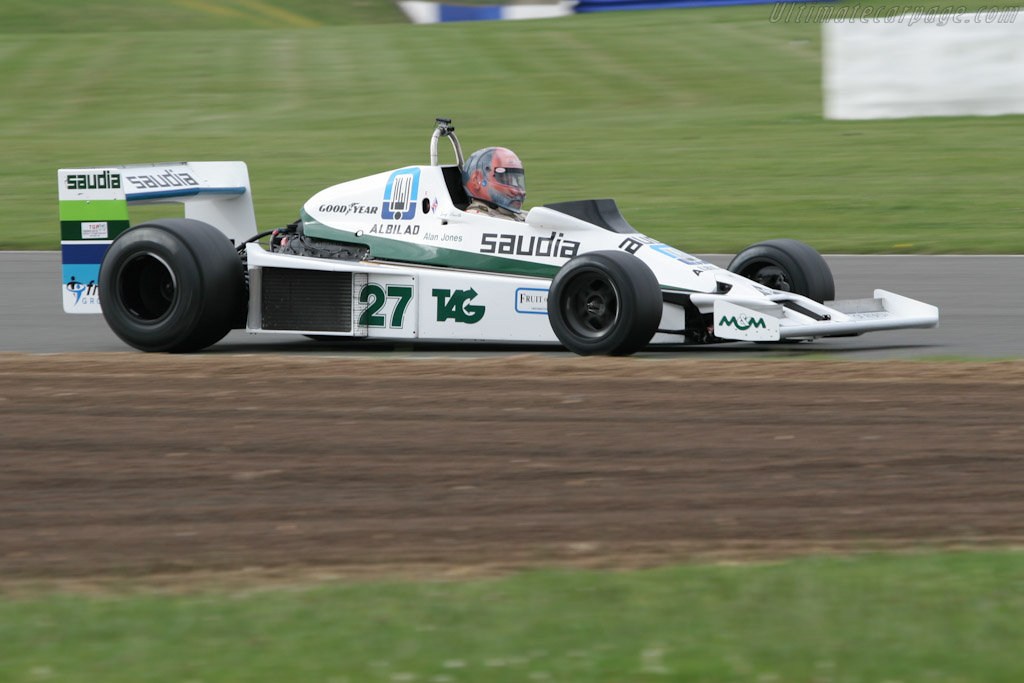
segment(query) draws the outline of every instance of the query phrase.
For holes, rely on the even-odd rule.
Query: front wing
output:
[[[900,329],[937,327],[939,318],[937,307],[882,289],[875,289],[873,298],[835,301],[826,306],[805,298],[782,294],[760,299],[731,298],[723,295],[693,294],[691,300],[701,312],[713,314],[715,336],[722,339],[745,341],[770,341],[811,339],[821,337],[858,335],[867,332]]]

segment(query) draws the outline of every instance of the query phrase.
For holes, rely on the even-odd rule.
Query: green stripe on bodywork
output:
[[[365,245],[370,249],[370,258],[505,274],[553,278],[560,266],[537,263],[406,242],[364,233],[357,236],[354,232],[327,226],[311,218],[306,212],[302,210],[303,228],[306,235],[322,239]]]
[[[71,221],[61,220],[61,241],[89,239],[82,236],[82,220]],[[107,220],[108,226],[108,232],[107,237],[98,239],[112,240],[125,231],[131,226],[129,220]],[[94,222],[92,221],[83,221],[85,222]]]
[[[128,220],[128,214],[127,201],[122,200],[67,200],[59,202],[60,206],[59,210],[61,222],[67,221],[111,221]]]
[[[364,233],[357,236],[354,232],[325,225],[311,218],[303,209],[300,214],[304,224],[303,229],[306,235],[322,239],[364,245],[370,248],[370,258],[488,272],[506,275],[518,275],[549,278],[554,278],[561,266],[556,266],[444,248],[411,243]],[[699,291],[668,285],[660,285],[661,289],[689,293]]]

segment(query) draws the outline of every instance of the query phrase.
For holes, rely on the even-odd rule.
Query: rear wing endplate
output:
[[[184,217],[205,222],[219,229],[237,245],[257,232],[250,184],[246,163],[239,161],[224,162],[182,162],[62,169],[58,171],[58,184],[62,262],[62,294],[64,311],[71,313],[100,313],[99,290],[99,268],[106,250],[115,238],[130,227],[128,206],[170,203],[184,203]]]

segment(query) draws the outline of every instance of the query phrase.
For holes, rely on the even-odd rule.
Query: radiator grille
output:
[[[262,329],[273,330],[321,331],[330,332],[352,332],[352,273],[346,272],[316,271],[276,268],[262,268],[261,306]]]

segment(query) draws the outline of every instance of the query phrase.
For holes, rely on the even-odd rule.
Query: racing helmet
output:
[[[522,163],[515,153],[505,147],[489,147],[473,152],[464,164],[462,178],[464,187],[468,195],[492,205],[500,207],[519,213],[526,194],[524,169]]]

